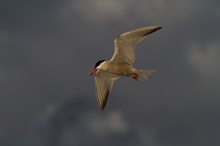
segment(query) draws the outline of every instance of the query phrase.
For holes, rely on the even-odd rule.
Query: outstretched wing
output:
[[[97,101],[101,109],[103,110],[106,104],[108,97],[109,94],[112,88],[114,81],[119,78],[119,76],[115,74],[110,73],[105,71],[99,70],[96,75],[95,77],[96,91],[96,95]]]
[[[124,33],[118,37],[114,40],[114,44],[115,48],[113,56],[111,59],[112,61],[124,63],[133,64],[133,63],[135,59],[135,50],[137,43],[138,43],[144,39],[145,37],[154,32],[162,28],[158,26],[146,26],[144,27],[138,28]]]

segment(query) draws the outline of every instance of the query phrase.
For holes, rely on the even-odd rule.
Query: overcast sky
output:
[[[132,145],[145,146],[220,146],[220,89],[220,36],[220,0],[214,0],[184,0],[180,1],[164,0],[62,0],[40,0],[36,1],[26,0],[1,0],[0,5],[0,112],[0,146],[15,146],[95,146],[100,145],[111,146]],[[134,67],[142,69],[149,68],[156,68],[157,72],[147,81],[140,83],[131,78],[123,77],[116,81],[108,100],[106,109],[102,112],[97,105],[95,94],[94,77],[89,76],[97,61],[103,59],[110,59],[114,51],[113,40],[122,33],[139,27],[157,25],[163,28],[152,34],[137,46],[136,59]]]

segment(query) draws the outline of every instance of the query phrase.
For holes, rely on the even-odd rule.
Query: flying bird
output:
[[[114,81],[118,79],[121,76],[126,76],[131,77],[138,81],[142,81],[141,82],[145,80],[157,70],[155,69],[147,69],[141,70],[137,69],[132,66],[135,60],[135,55],[136,45],[146,37],[150,34],[162,28],[159,26],[143,26],[145,27],[138,28],[124,33],[117,37],[114,41],[114,53],[111,59],[109,60],[100,60],[95,64],[95,68],[91,72],[90,76],[94,74],[95,74],[95,82],[96,98],[101,110],[104,110],[108,97],[109,94],[112,88]]]

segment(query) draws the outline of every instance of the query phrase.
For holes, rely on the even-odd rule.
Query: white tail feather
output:
[[[150,77],[155,71],[156,73],[156,69],[150,69],[138,70],[137,68],[136,72],[138,76],[137,80],[141,82],[142,82],[147,79],[148,79],[149,75]]]

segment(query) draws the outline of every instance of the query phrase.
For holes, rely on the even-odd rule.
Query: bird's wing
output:
[[[112,88],[114,81],[119,78],[119,76],[115,74],[110,73],[105,71],[99,70],[96,74],[95,78],[96,90],[96,95],[97,101],[101,109],[103,110],[106,104],[108,96]]]
[[[112,61],[124,63],[131,64],[129,65],[133,64],[133,63],[135,59],[135,50],[137,43],[138,43],[144,39],[145,37],[154,32],[157,30],[161,29],[161,27],[157,26],[146,26],[144,27],[138,28],[122,34],[114,40],[114,46],[115,48],[113,56],[111,59]]]

